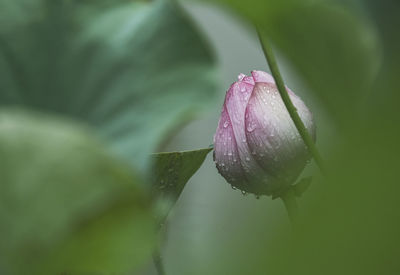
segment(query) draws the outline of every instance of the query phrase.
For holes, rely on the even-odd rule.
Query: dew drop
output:
[[[242,73],[238,75],[238,80],[240,81],[244,80],[243,79],[246,75]]]
[[[247,195],[246,191],[242,190],[241,191],[242,195]]]
[[[235,186],[231,185],[231,187],[233,190],[237,190],[237,188]]]
[[[256,127],[256,125],[253,121],[253,123],[249,123],[249,125],[247,127],[247,131],[250,132],[254,131]]]
[[[241,92],[245,92],[246,91],[246,87],[243,85],[242,85],[240,90]]]
[[[244,158],[247,160],[245,161],[250,161],[250,158],[248,157]]]
[[[263,95],[262,97],[262,101],[265,103],[267,103],[267,101],[265,97]]]
[[[165,180],[161,180],[160,183],[159,189],[160,187],[160,189],[164,189],[166,186],[165,182],[163,181]]]
[[[228,156],[232,156],[232,152],[228,152]]]
[[[246,139],[242,139],[242,142],[245,143],[246,143]]]
[[[227,122],[226,120],[223,125],[224,128],[227,128],[229,124],[228,120]]]

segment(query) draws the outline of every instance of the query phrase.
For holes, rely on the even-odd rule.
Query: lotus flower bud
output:
[[[227,92],[222,110],[221,115],[214,139],[214,160],[219,173],[235,188],[258,195],[271,195],[294,183],[310,158],[308,151],[283,102],[272,76],[262,71],[252,71],[251,76],[240,74],[237,82],[233,83]],[[315,141],[315,128],[312,115],[301,99],[287,88],[290,97],[308,131]]]

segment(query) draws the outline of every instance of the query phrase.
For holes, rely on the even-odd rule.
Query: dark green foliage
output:
[[[121,1],[102,9],[93,1],[39,1],[29,9],[21,8],[22,2],[1,0],[5,6],[3,20],[9,23],[0,28],[0,105],[19,105],[45,111],[68,115],[94,126],[100,136],[111,143],[113,149],[132,163],[142,168],[146,167],[149,154],[153,152],[169,131],[185,120],[184,116],[197,111],[211,102],[215,91],[215,74],[213,60],[205,43],[179,8],[167,1],[156,1],[150,5],[140,2]],[[23,22],[14,22],[16,10],[23,13]]]
[[[149,169],[150,156],[171,131],[210,103],[215,93],[215,73],[214,62],[205,42],[181,9],[170,1],[156,1],[149,3],[130,1],[0,0],[0,111],[0,175],[0,236],[0,269],[13,274],[55,274],[62,271],[81,272],[126,272],[136,267],[148,257],[155,242],[153,215],[149,197],[142,188],[151,186],[144,179]],[[21,110],[33,110],[33,113],[15,112],[8,108],[17,106]]]
[[[0,193],[0,255],[0,267],[11,274],[55,274],[62,271],[89,272],[96,271],[125,271],[134,268],[150,255],[155,239],[151,208],[146,194],[141,186],[141,179],[136,176],[129,167],[123,165],[108,153],[88,129],[70,121],[30,112],[9,110],[0,112],[0,172],[1,176]]]
[[[152,190],[153,196],[157,199],[166,200],[167,206],[164,210],[165,212],[160,214],[162,215],[161,220],[165,218],[173,204],[176,202],[183,190],[187,182],[200,167],[208,154],[213,148],[206,148],[192,151],[172,152],[153,154],[154,162],[154,168],[153,166],[154,176]]]

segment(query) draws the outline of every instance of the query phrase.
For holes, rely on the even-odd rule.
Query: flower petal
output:
[[[241,75],[239,76],[243,78],[238,81],[240,81],[248,84],[253,85],[255,84],[254,80],[252,76],[248,76],[244,75],[244,76]]]
[[[232,127],[238,150],[239,160],[248,179],[252,179],[252,181],[261,181],[261,176],[263,172],[251,154],[250,150],[247,143],[245,129],[245,119],[244,117],[246,108],[248,101],[251,96],[254,86],[245,82],[235,82],[230,88],[227,94],[224,106],[225,106],[228,114],[232,123]]]
[[[304,167],[309,156],[308,152],[282,100],[275,84],[258,82],[255,86],[253,92],[246,109],[245,126],[246,124],[246,136],[249,147],[255,153],[254,157],[260,166],[266,171],[290,184],[297,177]],[[315,136],[315,130],[311,113],[300,99],[292,93],[289,93],[292,100],[308,130]]]
[[[242,73],[241,72],[238,76],[238,81],[242,81],[243,79],[244,77],[245,79],[246,75]]]
[[[241,185],[246,183],[246,178],[239,159],[239,154],[237,148],[236,140],[233,132],[232,125],[231,121],[224,105],[221,115],[215,136],[214,137],[214,161],[216,162],[216,166],[220,174],[230,183],[236,186]]]
[[[256,83],[259,82],[271,83],[275,83],[275,81],[273,77],[269,74],[265,72],[261,71],[253,70],[251,73],[253,78]]]

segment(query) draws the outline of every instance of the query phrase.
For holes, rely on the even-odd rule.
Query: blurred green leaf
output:
[[[235,0],[214,0],[228,5],[236,12],[259,26],[295,68],[308,86],[336,121],[344,125],[351,124],[352,119],[370,94],[370,89],[378,69],[381,57],[380,50],[380,43],[371,23],[360,12],[356,12],[348,7],[335,1],[323,0],[307,0],[303,1],[291,0],[249,0],[243,6],[243,1]]]
[[[147,196],[139,186],[140,180],[129,168],[116,161],[92,136],[89,130],[71,121],[53,118],[32,112],[27,113],[13,110],[2,110],[0,114],[0,254],[0,268],[7,274],[58,274],[63,271],[68,272],[126,272],[142,263],[151,253],[155,240],[153,217]]]
[[[398,157],[400,153],[398,142],[400,135],[399,129],[379,127],[386,135],[382,136],[380,131],[371,132],[369,128],[357,127],[352,133],[351,137],[331,157],[327,163],[336,173],[332,174],[329,180],[319,178],[313,186],[313,197],[308,197],[308,201],[301,200],[301,213],[294,239],[285,234],[281,234],[282,230],[277,230],[273,236],[273,241],[264,244],[271,252],[268,257],[262,257],[260,270],[268,270],[273,274],[341,274],[351,275],[358,274],[398,274],[400,270],[400,264],[397,259],[400,251],[400,241],[398,234],[400,227],[399,197],[400,189],[398,177]],[[384,144],[379,148],[375,144]],[[260,251],[254,255],[263,255]],[[360,135],[364,139],[360,143]]]
[[[150,155],[170,131],[185,120],[188,114],[198,111],[212,102],[215,91],[215,69],[213,59],[205,42],[182,10],[171,1],[155,1],[151,3],[124,1],[81,1],[41,0],[27,6],[29,1],[0,0],[4,24],[0,28],[0,101],[2,105],[22,105],[41,110],[64,114],[84,121],[94,126],[102,137],[111,142],[112,148],[122,156],[141,168],[145,167]]]
[[[168,205],[164,211],[168,213],[169,210],[179,197],[187,182],[200,167],[204,161],[209,152],[212,151],[212,148],[206,148],[191,151],[173,152],[169,152],[153,154],[154,161],[153,172],[154,170],[153,187],[153,196],[162,200],[166,200]]]

